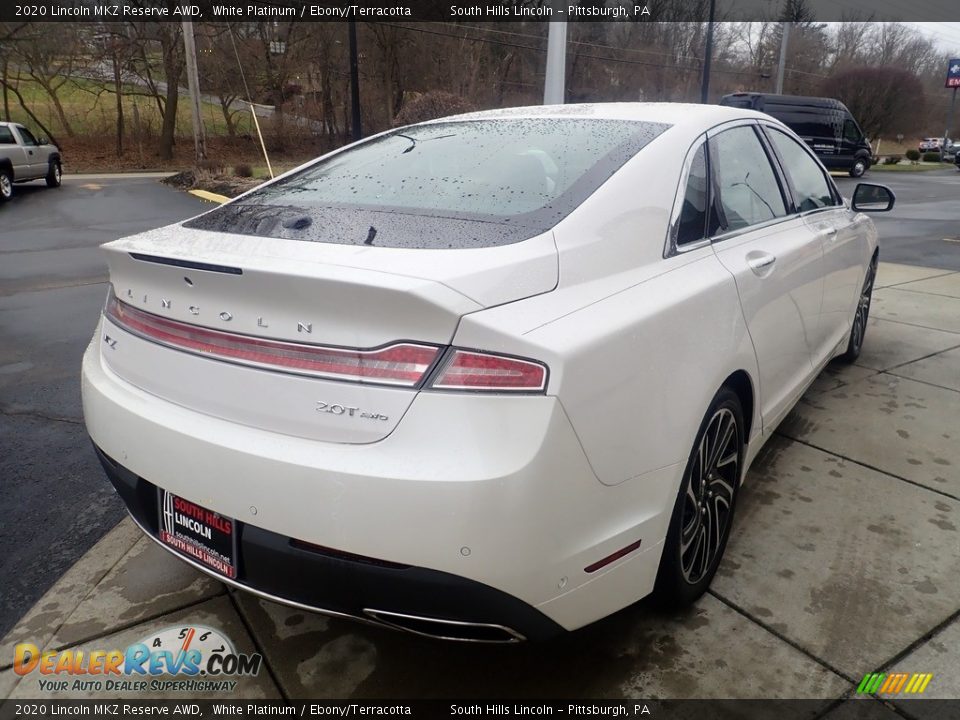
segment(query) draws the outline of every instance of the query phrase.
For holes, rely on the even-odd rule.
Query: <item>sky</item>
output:
[[[911,23],[905,23],[915,27],[935,42],[945,51],[950,51],[954,53],[954,57],[960,58],[960,22],[945,22],[941,23],[921,22],[913,22]]]

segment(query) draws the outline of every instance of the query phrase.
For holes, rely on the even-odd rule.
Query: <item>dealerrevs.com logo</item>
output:
[[[39,690],[46,692],[77,691],[112,691],[116,692],[165,691],[197,692],[202,691],[233,691],[238,681],[230,678],[258,675],[262,661],[262,655],[238,653],[232,641],[217,629],[199,625],[169,627],[129,645],[126,649],[45,651],[30,642],[15,645],[13,670],[22,677],[36,672],[45,677],[39,680]]]

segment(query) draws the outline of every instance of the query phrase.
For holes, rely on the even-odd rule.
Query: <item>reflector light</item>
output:
[[[539,392],[545,390],[547,370],[543,364],[533,361],[480,352],[456,349],[451,359],[446,362],[440,375],[430,386],[435,389],[510,392]]]
[[[642,540],[637,540],[629,545],[594,563],[583,569],[587,573],[592,573],[608,565],[632,552],[641,546]]]
[[[412,343],[399,343],[377,350],[346,349],[262,339],[199,327],[147,313],[120,301],[110,292],[105,313],[111,321],[129,332],[170,347],[245,365],[353,382],[386,384],[407,387],[417,386],[436,358],[440,348]]]

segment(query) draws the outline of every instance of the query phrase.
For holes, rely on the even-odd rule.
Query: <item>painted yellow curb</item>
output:
[[[208,201],[222,204],[232,199],[223,195],[197,189],[190,189],[189,193]]]

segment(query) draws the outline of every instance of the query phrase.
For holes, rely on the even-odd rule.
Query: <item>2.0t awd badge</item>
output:
[[[389,419],[386,415],[364,411],[357,407],[344,405],[336,403],[329,403],[322,401],[317,401],[316,408],[317,411],[339,416],[347,415],[346,416],[385,421]]]

